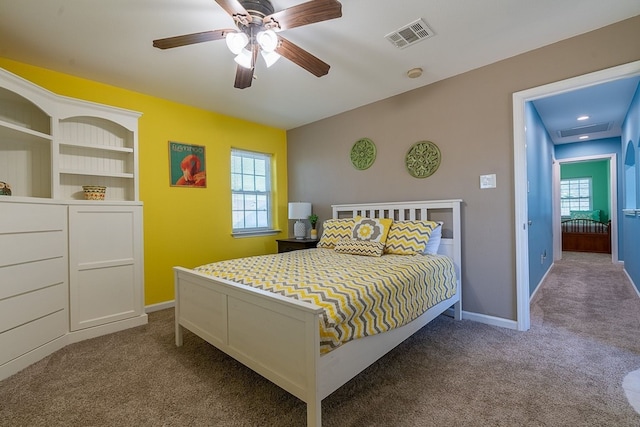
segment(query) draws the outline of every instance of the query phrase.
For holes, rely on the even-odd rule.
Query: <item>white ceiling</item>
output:
[[[584,137],[588,140],[616,137],[621,135],[622,125],[640,81],[640,76],[621,79],[532,101],[554,144],[560,144],[578,142]],[[578,120],[578,117],[588,117],[583,120]]]
[[[152,47],[152,40],[190,33],[233,27],[233,21],[214,0],[0,0],[0,56],[19,61],[283,129],[289,129],[365,105],[506,58],[640,14],[640,0],[401,0],[342,0],[343,17],[284,31],[282,35],[331,65],[328,75],[318,78],[283,58],[269,70],[259,61],[252,86],[243,90],[233,88],[236,67],[224,41],[215,41],[161,51]],[[397,49],[385,39],[385,35],[421,17],[437,35],[402,50]],[[271,0],[276,11],[304,2],[299,0]],[[424,68],[424,74],[418,79],[409,79],[405,72],[414,67]]]

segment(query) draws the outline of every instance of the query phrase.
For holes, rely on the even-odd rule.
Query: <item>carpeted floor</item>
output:
[[[640,301],[619,265],[597,256],[568,254],[554,266],[532,302],[532,330],[521,332],[441,316],[323,401],[323,426],[640,426],[640,418],[627,399],[621,383],[627,374],[640,368]],[[183,348],[174,347],[172,309],[151,313],[149,325],[68,346],[0,383],[0,426],[305,426],[305,404],[188,332]]]

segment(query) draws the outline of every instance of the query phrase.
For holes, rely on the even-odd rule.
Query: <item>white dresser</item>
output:
[[[69,330],[67,228],[67,210],[65,206],[53,204],[42,204],[35,206],[31,203],[1,203],[0,208],[0,379],[62,347],[65,343],[65,336]],[[21,363],[9,365],[12,361],[21,359]]]

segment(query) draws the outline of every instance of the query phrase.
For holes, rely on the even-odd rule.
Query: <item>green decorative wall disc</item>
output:
[[[425,178],[430,176],[435,173],[439,166],[441,161],[441,153],[437,145],[429,141],[422,141],[414,144],[409,150],[406,156],[406,167],[411,176],[418,178]]]
[[[374,163],[376,156],[376,148],[374,143],[370,139],[366,138],[362,138],[355,143],[352,148],[350,155],[351,161],[354,167],[359,170],[363,170],[367,169]]]

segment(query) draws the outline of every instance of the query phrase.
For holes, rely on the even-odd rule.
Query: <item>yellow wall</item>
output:
[[[177,265],[189,267],[223,259],[277,252],[275,239],[288,236],[287,209],[287,156],[286,131],[253,123],[143,94],[0,58],[1,67],[57,94],[138,111],[143,114],[139,122],[139,174],[140,198],[144,202],[145,304],[150,305],[174,299],[172,267]],[[275,226],[283,230],[280,235],[234,239],[231,235],[230,154],[231,147],[273,154],[275,181],[276,205]],[[170,187],[169,180],[168,140],[206,146],[207,189]]]

